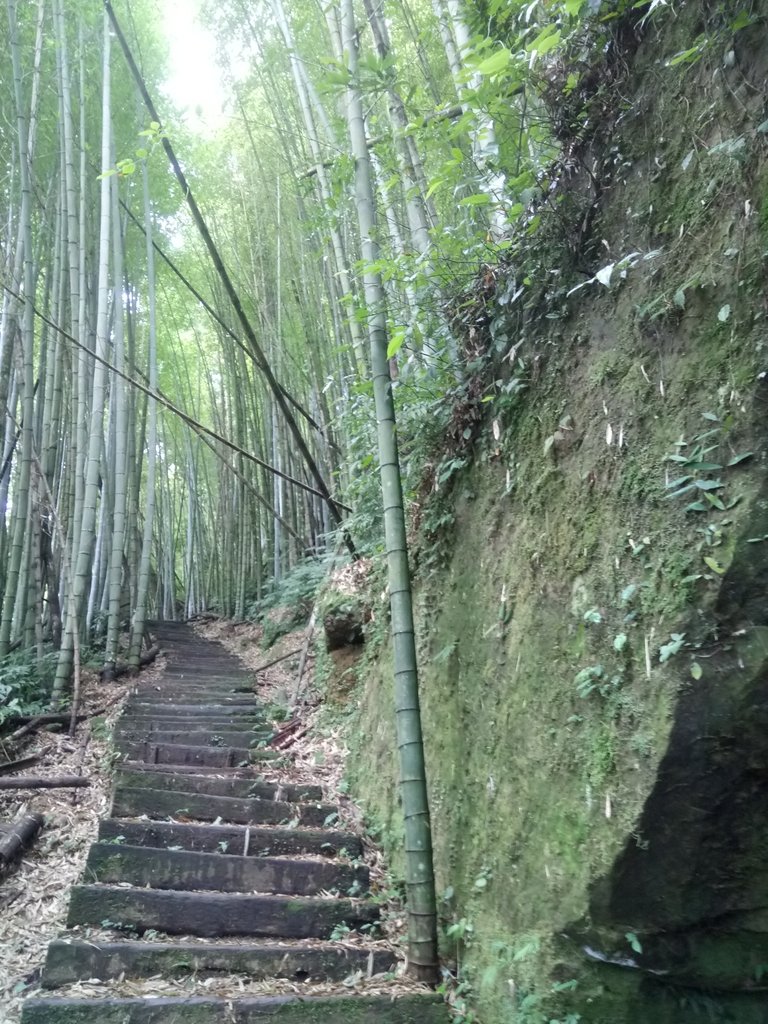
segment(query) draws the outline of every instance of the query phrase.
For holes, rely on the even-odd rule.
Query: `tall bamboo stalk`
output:
[[[376,229],[375,203],[369,155],[365,135],[363,105],[358,83],[358,54],[352,0],[341,0],[342,39],[350,73],[346,109],[351,147],[355,162],[355,196],[364,265],[364,288],[367,307],[383,501],[394,655],[396,729],[400,768],[400,781],[405,828],[406,878],[409,930],[409,969],[419,980],[435,984],[438,976],[437,920],[429,806],[419,700],[417,660],[405,518],[396,431],[395,411],[389,369],[384,290],[380,274],[375,269],[379,256]]]

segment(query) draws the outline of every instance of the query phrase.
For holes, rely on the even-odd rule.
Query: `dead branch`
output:
[[[258,667],[253,671],[257,673],[265,670],[291,657],[301,653],[301,648],[298,648],[282,655],[265,664]]]
[[[30,756],[2,764],[0,764],[0,775],[10,774],[15,771],[31,766],[43,759],[41,754],[35,754]]]
[[[71,719],[71,711],[61,713],[47,713],[32,717],[22,717],[23,724],[10,735],[9,740],[17,740],[46,725],[53,724],[68,724]],[[115,695],[110,701],[96,709],[78,714],[76,718],[78,722],[97,717],[105,712],[122,697],[122,693]]]
[[[43,815],[37,814],[26,814],[15,821],[8,828],[3,828],[0,837],[0,873],[34,841],[44,823]]]
[[[0,779],[0,790],[23,789],[80,788],[90,786],[90,780],[82,776],[65,776],[45,778],[28,776],[20,776],[14,778]]]
[[[135,672],[133,667],[125,663],[117,663],[112,665],[105,665],[100,674],[100,678],[102,682],[111,682],[119,678],[124,675]],[[161,651],[159,645],[155,644],[146,652],[140,656],[139,663],[139,669],[145,667],[153,662]]]
[[[317,614],[317,603],[312,607],[312,612],[307,627],[305,639],[303,646],[293,694],[291,704],[292,709],[295,710],[298,704],[302,686],[302,681],[315,629]]]

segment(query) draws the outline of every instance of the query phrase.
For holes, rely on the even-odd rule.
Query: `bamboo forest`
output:
[[[768,820],[768,546],[766,272],[768,257],[768,1],[746,0],[2,0],[0,87],[0,1024],[323,1024],[767,1024],[768,876],[763,849]]]

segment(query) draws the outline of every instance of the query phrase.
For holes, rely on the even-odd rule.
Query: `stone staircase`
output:
[[[186,624],[161,623],[154,629],[168,659],[160,684],[139,681],[117,726],[115,747],[125,758],[118,767],[110,817],[100,823],[98,840],[89,851],[83,882],[73,888],[67,925],[73,930],[50,944],[41,984],[56,994],[26,1000],[21,1024],[248,1024],[268,1018],[278,1024],[445,1024],[448,1010],[432,993],[313,995],[313,984],[340,982],[354,974],[379,974],[395,968],[389,951],[328,941],[335,930],[368,928],[378,919],[378,906],[367,898],[368,869],[358,863],[362,848],[358,837],[328,826],[337,808],[324,804],[319,786],[262,781],[258,765],[279,755],[258,745],[270,735],[247,670],[218,644],[199,639]],[[229,977],[275,984],[273,994],[239,995],[236,984],[226,995],[199,995],[199,982],[212,978],[225,984]],[[125,995],[126,983],[155,979],[193,982],[193,995]],[[82,994],[96,980],[99,995]]]

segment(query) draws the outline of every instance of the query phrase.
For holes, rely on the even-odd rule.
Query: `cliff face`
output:
[[[495,390],[466,460],[429,498],[453,523],[421,541],[417,586],[424,714],[439,889],[445,892],[446,952],[457,956],[482,1024],[581,1020],[596,1024],[766,1019],[764,988],[768,977],[768,642],[767,330],[765,280],[768,222],[765,19],[742,27],[742,4],[697,3],[677,6],[633,37],[611,95],[611,130],[583,149],[559,210],[570,211],[576,195],[590,226],[577,251],[558,251],[553,227],[536,273],[553,281],[535,315],[521,321],[502,274],[484,308],[492,331],[518,346],[512,373],[524,387]],[[385,653],[365,669],[351,719],[352,781],[396,859],[399,833],[389,667]],[[701,56],[692,64],[675,59],[693,46]],[[568,297],[565,291],[600,271],[599,277]],[[756,2],[751,13],[765,17],[768,5]]]

